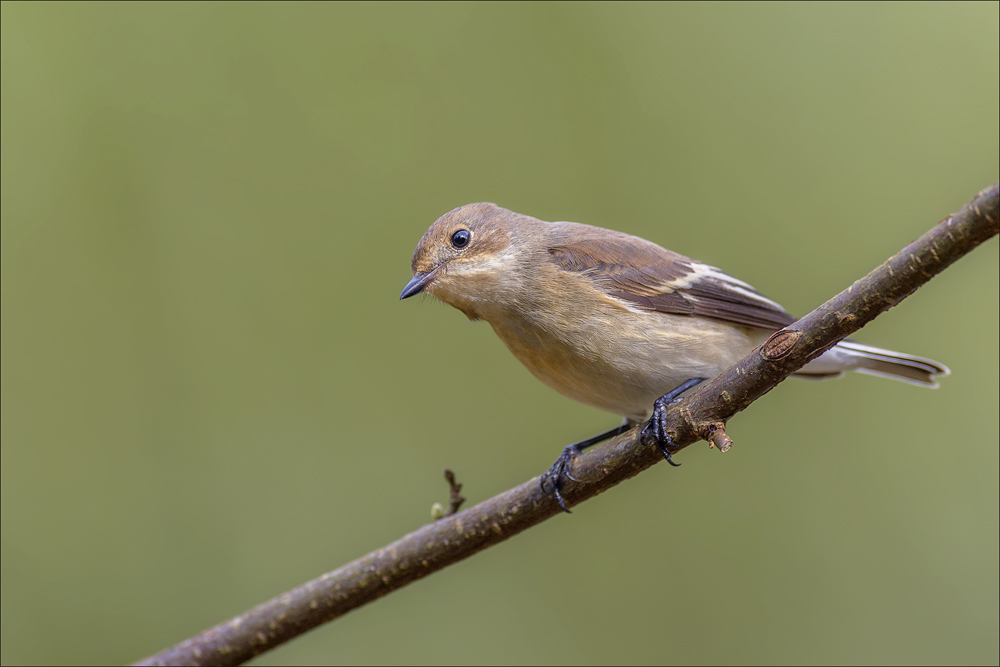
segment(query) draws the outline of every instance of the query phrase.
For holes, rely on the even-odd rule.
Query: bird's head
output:
[[[519,272],[519,255],[516,251],[519,219],[532,219],[512,212],[491,203],[474,203],[454,209],[434,222],[422,237],[414,252],[411,265],[413,276],[401,293],[400,300],[425,292],[461,310],[471,319],[485,318],[491,307],[502,306],[512,288],[512,280]]]

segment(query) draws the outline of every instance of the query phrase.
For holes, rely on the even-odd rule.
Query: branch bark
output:
[[[554,499],[540,489],[538,476],[519,486],[464,511],[433,522],[384,547],[271,600],[137,664],[144,665],[236,665],[403,586],[498,543],[561,512]],[[844,291],[788,327],[774,334],[766,343],[719,376],[698,386],[668,413],[668,431],[680,449],[704,438],[724,451],[732,443],[724,429],[726,422],[813,358],[899,302],[959,258],[998,233],[998,182],[978,194],[973,200]],[[656,446],[641,441],[638,427],[578,457],[562,492],[569,504],[577,504],[600,493],[663,459]]]

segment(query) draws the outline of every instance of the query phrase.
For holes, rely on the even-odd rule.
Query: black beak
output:
[[[423,291],[427,284],[428,284],[437,276],[437,270],[424,273],[417,273],[405,286],[400,295],[400,300],[406,299]]]

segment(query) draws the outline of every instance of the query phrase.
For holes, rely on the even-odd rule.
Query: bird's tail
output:
[[[838,375],[845,370],[854,370],[863,373],[885,377],[927,387],[938,387],[937,377],[950,375],[950,370],[945,366],[935,361],[898,352],[867,346],[848,340],[844,340],[818,358],[806,365],[800,372],[803,376],[818,378]]]

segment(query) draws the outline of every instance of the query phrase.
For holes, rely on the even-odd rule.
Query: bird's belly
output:
[[[655,313],[617,311],[612,318],[592,318],[557,327],[545,322],[506,322],[500,326],[493,324],[495,331],[516,357],[542,382],[564,395],[585,404],[639,421],[649,416],[655,399],[692,377],[711,378],[723,371],[766,339],[767,331],[730,325],[709,320]]]

